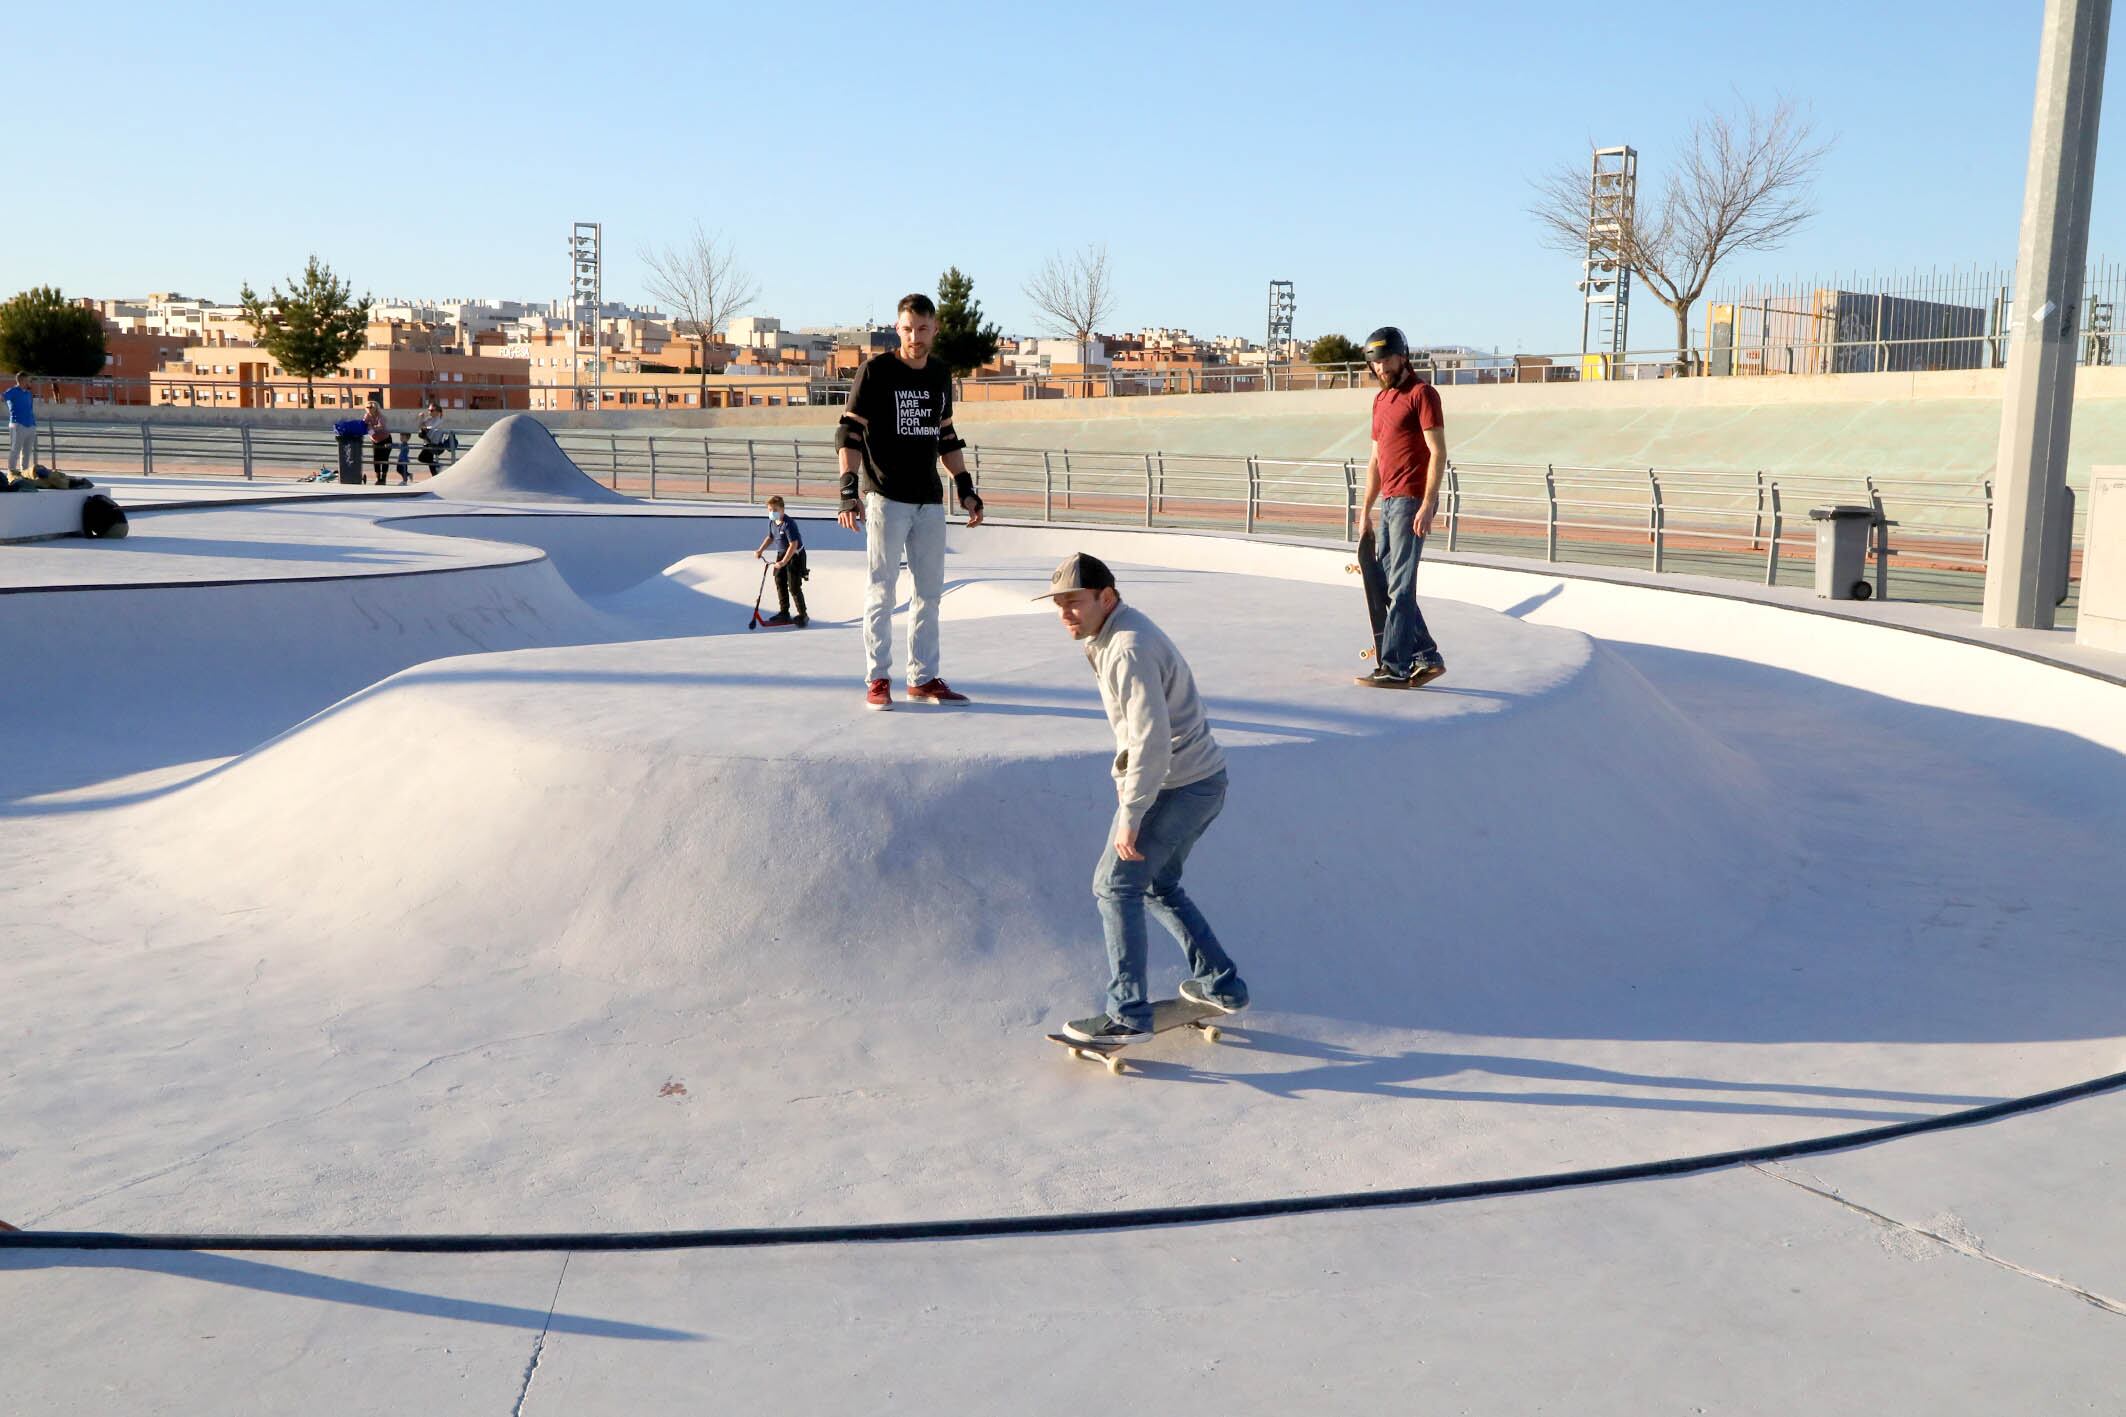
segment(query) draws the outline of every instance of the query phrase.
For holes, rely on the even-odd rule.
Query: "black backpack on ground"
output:
[[[83,535],[92,538],[123,538],[128,534],[129,526],[126,512],[110,496],[99,493],[85,500],[82,513]]]

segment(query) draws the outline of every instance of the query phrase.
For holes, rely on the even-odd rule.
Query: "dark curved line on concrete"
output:
[[[0,1254],[19,1249],[460,1253],[725,1249],[1011,1237],[1172,1227],[1331,1212],[1402,1208],[1681,1176],[1863,1147],[1911,1136],[1974,1126],[2126,1087],[2126,1071],[2027,1096],[1918,1120],[1758,1147],[1600,1168],[1427,1186],[1222,1203],[1022,1216],[842,1225],[619,1232],[561,1232],[538,1234],[323,1235],[158,1234],[72,1231],[10,1231],[0,1226]]]
[[[437,497],[425,488],[379,489],[368,492],[305,493],[248,497],[229,497],[183,501],[132,503],[125,506],[129,514],[165,513],[271,506],[387,500],[403,501]]]
[[[530,564],[547,559],[545,551],[518,545],[527,553],[447,566],[342,574],[302,576],[298,575],[168,581],[110,582],[54,585],[0,586],[0,595],[100,593],[154,590],[190,590],[247,587],[271,587],[377,581],[500,569]]]

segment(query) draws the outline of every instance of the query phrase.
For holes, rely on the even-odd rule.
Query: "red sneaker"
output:
[[[889,681],[883,678],[868,681],[866,698],[867,708],[874,710],[891,710],[893,706]]]
[[[969,702],[968,696],[954,691],[940,678],[934,678],[924,683],[911,687],[908,691],[910,701],[935,704],[952,704]]]

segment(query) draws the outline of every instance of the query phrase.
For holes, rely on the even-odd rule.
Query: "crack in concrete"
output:
[[[510,1417],[523,1417],[537,1369],[543,1356],[543,1347],[551,1327],[551,1323],[572,1254],[565,1254],[544,1324],[535,1340],[519,1392]]]
[[[191,1167],[274,1129],[315,1121],[370,1094],[407,1084],[430,1068],[488,1048],[542,1038],[566,1031],[567,1027],[479,1042],[467,1047],[432,1057],[402,1076],[364,1086],[332,1103],[305,1113],[277,1118],[190,1156],[180,1158],[147,1173],[81,1197],[32,1217],[27,1225],[37,1229],[51,1219]],[[325,1041],[335,1056],[341,1056],[328,1034]],[[323,1027],[329,1030],[331,1019]]]
[[[1749,1169],[1844,1207],[1900,1234],[1914,1236],[1934,1242],[1958,1254],[1981,1261],[2071,1295],[2105,1312],[2126,1317],[2126,1300],[2115,1299],[2087,1290],[2062,1278],[2025,1267],[1987,1251],[1976,1235],[1954,1235],[1921,1225],[1904,1222],[1840,1195],[1826,1183],[1811,1184],[1771,1164],[1752,1163]]]

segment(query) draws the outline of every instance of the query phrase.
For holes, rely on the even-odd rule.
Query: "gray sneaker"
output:
[[[1409,688],[1420,688],[1443,676],[1446,671],[1445,663],[1438,661],[1423,661],[1418,664],[1407,682]]]
[[[1154,1036],[1150,1031],[1135,1029],[1115,1019],[1110,1014],[1103,1013],[1083,1019],[1075,1020],[1066,1024],[1062,1031],[1067,1037],[1086,1042],[1116,1045],[1124,1045],[1144,1041]]]
[[[1183,981],[1179,988],[1179,995],[1183,1000],[1215,1008],[1226,1014],[1236,1013],[1246,1008],[1249,1001],[1245,989],[1220,993],[1212,993],[1195,978]]]

